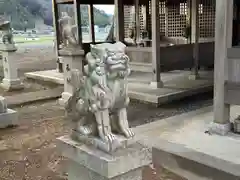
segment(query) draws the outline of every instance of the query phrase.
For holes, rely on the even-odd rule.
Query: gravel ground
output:
[[[65,172],[64,172],[66,161],[60,154],[56,148],[56,138],[71,132],[68,121],[64,117],[64,110],[58,106],[57,101],[48,101],[48,102],[32,104],[16,108],[19,114],[20,125],[16,127],[0,130],[0,180],[65,180],[67,176]],[[133,127],[186,112],[211,105],[212,105],[212,94],[209,93],[187,98],[181,101],[176,101],[170,104],[163,105],[159,108],[146,104],[142,104],[138,102],[131,102],[131,103],[128,109],[128,115],[130,126]],[[26,71],[50,69],[55,67],[52,50],[41,49],[40,51],[33,48],[31,49],[20,49],[18,53],[24,52],[24,57],[19,53],[17,65],[18,63],[20,77],[24,81],[25,89],[21,92],[30,92],[52,87],[24,80],[23,75]],[[166,171],[162,171],[161,175],[158,180],[182,180]],[[13,95],[20,92],[5,92],[0,89],[0,95]],[[147,175],[145,180],[153,180]]]
[[[69,133],[70,129],[68,121],[64,119],[64,110],[59,107],[56,101],[49,101],[49,102],[33,104],[20,107],[15,109],[19,112],[20,125],[18,127],[6,129],[0,131],[0,180],[62,180],[66,179],[66,173],[64,172],[66,161],[59,153],[56,148],[56,138]],[[159,108],[145,104],[141,104],[136,102],[131,103],[128,109],[128,114],[131,127],[154,121],[163,118],[186,112],[210,105],[212,105],[211,94],[205,94],[196,96],[180,101],[173,102],[172,104],[164,105]],[[162,180],[181,180],[165,171],[160,178]]]

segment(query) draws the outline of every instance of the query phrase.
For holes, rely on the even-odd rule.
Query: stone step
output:
[[[130,67],[132,71],[148,72],[152,72],[152,65],[149,63],[142,63],[134,62],[130,62]]]
[[[58,87],[58,88],[43,90],[35,92],[31,92],[18,94],[10,96],[7,96],[5,97],[8,105],[8,107],[14,107],[30,103],[34,103],[35,102],[47,100],[56,99],[60,97],[61,97],[61,93],[63,92],[63,87]]]

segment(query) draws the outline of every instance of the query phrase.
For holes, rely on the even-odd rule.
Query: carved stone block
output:
[[[69,159],[68,168],[68,180],[76,180],[80,179],[85,180],[142,180],[142,169],[151,163],[151,154],[149,148],[137,143],[132,144],[125,149],[121,149],[111,154],[103,152],[97,149],[93,146],[88,146],[83,143],[79,143],[73,140],[69,136],[65,136],[58,139],[58,146],[61,151],[63,155]]]

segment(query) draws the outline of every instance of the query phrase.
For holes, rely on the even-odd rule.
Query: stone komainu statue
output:
[[[74,130],[75,135],[80,137],[93,137],[109,145],[108,151],[114,148],[113,145],[119,143],[119,137],[123,137],[126,139],[132,138],[134,135],[128,124],[127,111],[126,109],[129,103],[129,98],[127,95],[127,78],[130,73],[129,63],[129,59],[125,52],[125,45],[120,42],[114,44],[104,43],[106,44],[92,45],[91,48],[91,52],[88,53],[86,57],[88,63],[84,68],[84,74],[83,76],[79,70],[72,70],[72,75],[71,82],[74,88],[74,93],[67,103],[65,108],[68,114],[75,123]]]
[[[78,45],[76,34],[76,25],[75,27],[72,23],[73,21],[72,19],[67,13],[63,13],[63,14],[60,20],[59,21],[60,29],[60,33],[63,46],[64,47],[74,47]]]
[[[3,44],[14,44],[12,30],[11,26],[9,21],[2,21],[4,22],[0,22],[0,30],[2,35],[1,36],[2,40],[1,40]]]

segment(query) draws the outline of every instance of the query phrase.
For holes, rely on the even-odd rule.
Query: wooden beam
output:
[[[138,43],[140,40],[140,18],[139,7],[140,9],[139,4],[139,0],[135,0],[135,22],[136,26],[135,24],[136,32],[136,42]]]
[[[80,5],[80,1],[76,0],[74,0],[74,8],[75,22],[77,26],[77,35],[78,43],[82,48],[82,36],[81,21],[81,16]]]
[[[89,15],[89,19],[90,31],[92,42],[93,43],[95,43],[95,28],[94,24],[95,26],[94,19],[94,11],[93,6],[91,3],[89,6],[88,4]]]
[[[59,18],[58,9],[58,5],[56,4],[56,0],[52,0],[52,8],[53,18],[53,22],[55,33],[56,48],[57,50],[58,51],[59,47],[60,43],[59,26],[59,21],[58,23]],[[57,55],[58,55],[58,52],[57,51]]]
[[[192,0],[191,3],[191,36],[192,43],[194,43],[193,52],[194,68],[193,72],[196,80],[199,76],[199,71],[198,73],[199,63],[199,38],[200,34],[199,27],[199,0]]]
[[[124,10],[123,1],[121,0],[115,0],[115,14],[116,24],[115,28],[117,28],[114,30],[118,31],[116,33],[116,40],[119,41],[124,42]]]
[[[216,13],[215,18],[216,16],[215,25],[215,46],[214,77],[214,123],[219,124],[227,124],[231,122],[229,120],[230,116],[230,108],[229,104],[225,103],[225,82],[228,78],[228,68],[227,53],[227,49],[231,47],[232,45],[232,36],[233,4],[233,0],[217,0],[216,3]]]
[[[161,77],[160,72],[161,74],[160,61],[160,25],[159,6],[159,0],[152,0],[152,60],[153,74],[153,78],[151,84],[154,88],[159,88],[163,87],[163,82],[161,81]]]

